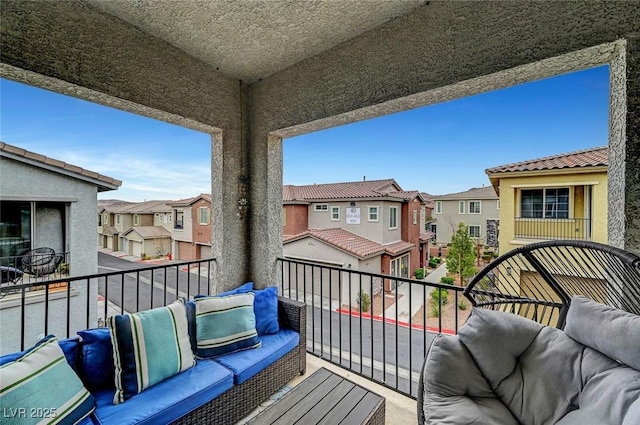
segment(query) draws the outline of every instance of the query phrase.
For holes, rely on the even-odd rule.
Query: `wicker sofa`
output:
[[[524,246],[503,255],[472,279],[464,292],[474,306],[469,318],[456,335],[437,335],[428,351],[422,370],[418,391],[418,424],[550,424],[575,425],[579,424],[626,425],[640,424],[640,258],[631,253],[598,243],[574,241],[551,241]]]
[[[80,337],[69,338],[58,342],[69,364],[96,400],[96,410],[80,424],[86,425],[99,423],[103,425],[110,424],[232,424],[248,414],[260,404],[297,375],[304,373],[306,368],[306,304],[278,296],[278,321],[280,330],[277,334],[262,336],[262,347],[235,353],[244,363],[243,377],[236,371],[221,363],[223,359],[197,359],[195,366],[146,389],[136,396],[116,405],[111,402],[114,392],[112,370],[109,376],[103,363],[109,358],[113,359],[110,346],[95,344],[96,338],[110,338],[106,327],[79,332]],[[22,356],[20,352],[0,357],[0,364],[7,364]],[[97,386],[96,382],[110,379],[111,387]],[[259,365],[246,365],[253,357]],[[3,406],[15,410],[16,406]],[[295,335],[295,345],[291,344]]]

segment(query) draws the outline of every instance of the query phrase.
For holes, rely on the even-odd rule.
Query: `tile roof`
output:
[[[189,198],[182,199],[175,201],[170,201],[169,200],[168,205],[173,206],[187,206],[192,204],[198,200],[202,198],[206,201],[211,202],[211,194],[203,193],[202,194]]]
[[[495,189],[491,186],[485,186],[487,187],[473,188],[463,192],[453,193],[444,195],[434,196],[432,200],[447,200],[470,199],[498,199]]]
[[[395,256],[401,254],[414,248],[415,244],[409,242],[403,241],[399,241],[391,243],[384,245],[385,252],[392,256]]]
[[[119,232],[117,228],[110,226],[103,228],[103,235],[106,235],[111,236],[119,234]]]
[[[158,212],[170,212],[172,207],[168,204],[173,201],[161,200],[151,200],[153,201],[148,201],[136,203],[132,205],[128,208],[123,211],[124,212],[135,214],[150,214]]]
[[[394,179],[388,179],[384,180],[377,180],[349,182],[306,185],[302,186],[288,185],[283,186],[283,202],[298,202],[334,199],[380,198],[381,197],[388,197],[390,193],[400,193],[401,189]]]
[[[297,235],[284,238],[283,243],[288,243],[309,236],[324,242],[356,256],[362,259],[383,253],[385,249],[381,244],[371,240],[339,228],[328,228],[326,229],[310,229]]]
[[[419,240],[422,242],[426,242],[432,240],[437,235],[433,232],[429,231],[425,232],[421,232],[419,236]]]
[[[132,232],[136,232],[144,239],[170,238],[172,233],[165,228],[161,226],[138,226],[136,227],[132,227],[123,233],[123,237]]]
[[[122,185],[121,181],[74,165],[20,148],[0,141],[0,156],[5,157],[55,171],[59,173],[66,174],[76,178],[96,184],[100,191],[115,190]]]
[[[324,229],[311,229],[296,235],[287,235],[283,236],[283,244],[284,244],[307,237],[312,237],[335,247],[351,254],[361,259],[363,259],[384,253],[387,253],[392,256],[396,256],[414,248],[415,244],[404,241],[399,241],[383,245],[374,241],[340,228],[328,228]]]
[[[580,150],[562,154],[540,158],[489,168],[484,171],[488,174],[514,172],[575,168],[602,166],[608,166],[608,147],[604,146]]]
[[[435,208],[435,203],[433,200],[433,195],[430,194],[425,192],[420,192],[421,195],[425,201],[425,204],[427,208]]]

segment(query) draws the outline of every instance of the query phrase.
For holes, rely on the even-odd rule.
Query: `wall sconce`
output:
[[[246,215],[246,211],[248,207],[248,200],[245,198],[240,198],[238,201],[238,208],[239,210],[238,215],[242,221],[243,220],[244,220]]]
[[[506,269],[507,275],[510,276],[512,275],[512,268],[509,266],[507,266]]]

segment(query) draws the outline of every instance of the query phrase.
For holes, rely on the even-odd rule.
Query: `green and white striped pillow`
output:
[[[24,425],[40,423],[51,424],[75,424],[90,414],[95,408],[95,400],[69,365],[63,352],[54,336],[48,336],[18,359],[0,366],[0,407],[3,424],[19,424]]]
[[[114,404],[119,404],[153,385],[190,368],[196,364],[190,344],[184,299],[180,299],[168,306],[131,314],[111,316],[106,320],[110,330],[114,354],[116,391],[113,400]]]
[[[252,292],[242,294],[219,297],[204,297],[195,299],[195,314],[197,347],[196,352],[197,357],[202,358],[214,357],[249,348],[256,348],[261,346],[256,329],[256,323],[253,304],[256,295]]]

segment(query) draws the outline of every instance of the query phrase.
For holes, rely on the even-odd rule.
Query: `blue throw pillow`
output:
[[[256,294],[254,305],[254,311],[256,318],[256,328],[259,335],[265,335],[279,333],[278,310],[278,293],[276,287],[269,287],[265,289],[252,291]]]
[[[67,361],[67,362],[75,372],[78,365],[78,361],[80,344],[80,339],[77,337],[73,337],[60,340],[58,340],[58,344],[62,349]],[[23,351],[11,353],[1,356],[0,357],[0,366],[10,362],[12,362],[22,357],[33,348],[33,347]]]
[[[23,355],[14,361],[5,364],[0,367],[0,409],[3,413],[4,419],[8,423],[30,424],[41,423],[74,424],[80,421],[91,413],[95,408],[95,400],[69,365],[56,337],[48,336],[39,342],[32,348],[25,351]],[[15,411],[15,417],[10,415]]]
[[[200,358],[209,358],[249,348],[256,348],[261,346],[255,326],[255,315],[253,309],[255,295],[251,292],[248,293],[218,297],[195,298],[195,315],[197,343],[196,356]]]
[[[113,403],[118,404],[130,398],[155,384],[192,367],[195,363],[189,339],[186,310],[183,298],[170,305],[133,314],[110,316],[107,321],[111,334],[115,367],[115,391]]]
[[[110,332],[109,328],[95,328],[77,332],[82,339],[82,344],[78,369],[79,374],[87,388],[91,391],[114,387],[114,368],[113,351]]]

